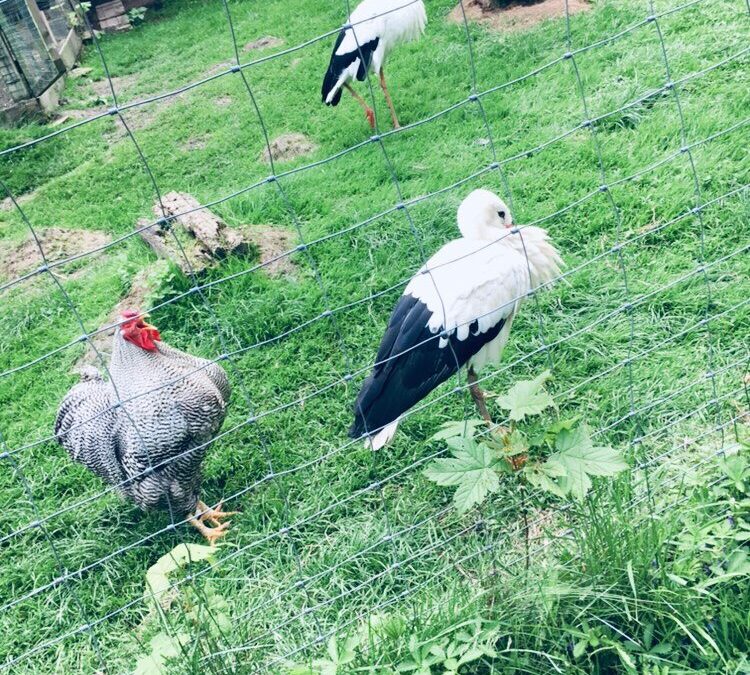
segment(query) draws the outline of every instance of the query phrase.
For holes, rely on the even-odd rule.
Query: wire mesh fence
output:
[[[394,130],[378,126],[374,134],[315,160],[283,169],[272,151],[273,131],[284,125],[267,112],[253,76],[259,68],[279,69],[286,58],[329,47],[340,26],[244,63],[233,1],[220,2],[233,60],[208,75],[148,97],[124,103],[110,74],[106,40],[92,40],[108,85],[108,109],[0,151],[0,158],[12,158],[114,118],[132,149],[133,164],[145,178],[144,192],[160,206],[161,217],[80,253],[55,257],[45,251],[36,222],[2,177],[15,216],[35,241],[41,265],[0,283],[0,291],[10,304],[34,284],[44,283],[56,309],[38,320],[68,321],[70,339],[47,343],[41,352],[10,342],[24,357],[4,359],[0,385],[10,382],[0,436],[8,514],[0,534],[9,576],[0,603],[7,625],[29,623],[6,645],[0,669],[16,672],[65,670],[127,672],[125,639],[148,653],[149,626],[162,625],[175,643],[180,672],[278,672],[291,662],[311,663],[329,637],[345,634],[393,606],[418,622],[454,606],[474,606],[495,592],[496,584],[571,536],[570,503],[553,503],[544,511],[528,514],[529,490],[519,490],[511,502],[493,502],[474,515],[460,517],[434,492],[428,500],[409,495],[426,465],[446,450],[427,443],[430,421],[472,416],[463,373],[404,415],[407,441],[379,454],[362,450],[360,441],[345,439],[345,421],[358,383],[369,371],[390,304],[448,234],[433,222],[451,222],[453,206],[473,187],[488,186],[528,218],[517,230],[536,224],[548,228],[569,266],[528,300],[502,363],[479,379],[494,388],[549,366],[556,375],[554,397],[559,406],[587,409],[596,436],[626,448],[633,467],[632,513],[649,505],[649,481],[664,490],[680,481],[678,437],[690,435],[693,469],[699,470],[732,445],[747,413],[737,401],[747,400],[748,294],[725,291],[747,282],[747,169],[725,182],[701,176],[702,156],[721,142],[747,148],[748,111],[740,106],[729,125],[691,124],[690,114],[710,119],[711,107],[699,94],[707,79],[742,72],[750,47],[722,53],[705,66],[673,68],[668,23],[706,7],[707,0],[673,3],[642,2],[642,18],[579,45],[568,2],[554,38],[539,47],[537,68],[504,81],[490,81],[478,64],[497,58],[461,5],[461,49],[467,65],[467,94],[451,92],[452,102]],[[139,232],[171,226],[162,196],[174,186],[161,178],[155,146],[146,149],[129,117],[139,110],[190,94],[188,105],[198,106],[207,87],[234,77],[245,101],[241,123],[256,126],[268,156],[268,173],[178,215],[255,199],[293,232],[296,243],[261,262],[233,261],[206,278],[197,275],[174,230],[170,231],[189,271],[187,281],[142,309],[169,326],[208,324],[213,344],[200,346],[211,361],[183,377],[220,363],[235,389],[229,418],[210,445],[228,466],[212,462],[206,489],[243,513],[212,565],[192,568],[155,593],[143,593],[143,575],[155,559],[189,536],[188,517],[174,510],[140,517],[116,497],[119,486],[89,481],[81,491],[67,461],[52,475],[42,475],[37,459],[56,445],[52,428],[39,425],[19,434],[11,399],[23,388],[44,387],[46,372],[65,369],[86,344],[97,354],[97,367],[108,374],[108,360],[93,339],[118,324],[94,327],[80,307],[87,299],[61,271],[137,242]],[[263,324],[240,334],[235,323],[246,304],[232,289],[266,267],[290,258],[304,271],[310,312],[263,304],[264,285],[252,287]],[[404,178],[410,147],[436,148],[447,126],[469,127],[466,144],[479,162],[472,171],[455,176],[448,169],[426,193]],[[541,93],[552,74],[569,82],[568,99],[560,108],[558,124],[532,145],[517,148],[506,117],[526,115],[523,87],[532,81]],[[543,199],[537,210],[522,177],[545,166],[534,161],[582,145],[577,183],[547,168],[546,182],[571,185],[563,203]],[[616,61],[636,41],[649,61],[643,85],[637,73],[623,72],[620,105],[602,96],[589,55],[605,51]],[[636,119],[658,108],[668,121],[649,162],[630,170],[610,132],[613,127],[640,134]],[[377,165],[390,193],[384,208],[371,209],[369,195],[353,184],[361,165]],[[318,204],[345,198],[351,205],[349,221],[320,231],[308,226]],[[409,264],[394,267],[385,250],[367,255],[378,227],[392,234],[386,247],[398,246]],[[657,272],[678,239],[689,238],[691,255],[666,276]],[[645,225],[638,213],[663,193],[680,197]],[[684,344],[701,354],[697,370],[664,355]],[[174,617],[169,606],[188,589],[196,618]],[[306,176],[329,169],[323,193],[307,194]],[[749,22],[750,6],[740,1],[715,6]],[[220,584],[230,606],[218,605],[210,583]],[[85,533],[90,512],[103,521],[91,536]],[[377,111],[376,86],[367,78],[366,96]],[[117,407],[127,415],[135,399],[118,396]],[[336,266],[349,251],[351,270],[342,275]],[[179,460],[148,461],[148,473]],[[731,237],[718,225],[732,219],[738,224]],[[598,222],[586,223],[587,210],[599,209]],[[353,9],[345,0],[339,14],[348,17]],[[597,399],[606,381],[609,400]],[[58,500],[40,498],[48,488]],[[174,384],[169,380],[143,397]]]

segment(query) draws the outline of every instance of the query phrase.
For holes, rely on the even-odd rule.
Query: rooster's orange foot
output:
[[[227,512],[223,511],[223,501],[221,501],[214,507],[210,507],[200,500],[197,505],[196,515],[201,519],[207,521],[216,526],[221,525],[223,519],[241,513],[237,511]]]
[[[209,542],[212,546],[219,539],[225,535],[232,521],[220,522],[225,518],[234,515],[240,512],[227,512],[223,511],[221,502],[214,508],[207,506],[204,502],[199,501],[194,515],[189,521]],[[214,527],[207,526],[204,521],[211,523]]]

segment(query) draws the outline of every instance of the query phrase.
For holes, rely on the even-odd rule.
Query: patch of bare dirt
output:
[[[138,80],[138,74],[132,74],[128,75],[111,77],[112,86],[114,87],[115,92],[119,98],[135,85]],[[90,83],[97,97],[110,101],[111,93],[109,79],[107,78]]]
[[[501,2],[499,7],[490,0],[465,0],[462,5],[468,20],[484,22],[497,31],[506,31],[525,30],[545,20],[566,17],[566,0],[512,0],[508,2]],[[568,11],[570,15],[591,9],[590,0],[567,0]],[[464,13],[460,4],[451,13],[449,17],[453,22],[463,23]]]
[[[212,66],[205,71],[204,77],[210,77],[226,71],[230,69],[235,63],[234,61],[223,61]]]
[[[318,148],[317,146],[303,134],[299,133],[285,134],[271,141],[270,145],[271,155],[275,161],[289,161],[298,157],[309,154]],[[268,147],[262,151],[261,158],[262,161],[269,162],[269,158]]]
[[[260,263],[264,265],[261,270],[273,278],[293,275],[296,268],[291,255],[280,256],[295,248],[297,244],[295,235],[284,229],[268,225],[252,225],[242,228],[244,237],[258,250]]]
[[[122,113],[128,127],[132,131],[143,130],[152,124],[159,114],[182,98],[185,94],[178,94],[150,103],[130,108]],[[59,126],[68,122],[87,119],[100,115],[108,110],[107,105],[99,105],[88,109],[67,109],[60,112],[53,122],[52,126]],[[127,136],[127,132],[120,119],[120,115],[113,115],[117,129],[112,133],[105,134],[106,139],[111,145]],[[101,98],[109,100],[108,96]]]
[[[154,279],[158,278],[159,274],[168,268],[168,263],[163,260],[158,260],[147,268],[138,272],[132,281],[128,292],[112,309],[100,329],[115,324],[124,310],[147,310],[146,300],[156,289]],[[89,371],[92,366],[98,368],[101,364],[96,352],[103,356],[108,363],[111,352],[111,347],[115,329],[112,327],[97,333],[91,337],[85,352],[73,366],[72,372],[80,374],[84,379],[89,376]]]
[[[42,248],[48,260],[56,260],[92,250],[105,245],[111,241],[110,237],[102,232],[87,230],[68,230],[52,227],[38,232]],[[0,254],[0,276],[10,279],[16,278],[42,265],[42,260],[36,242],[30,237],[17,246],[5,252]],[[64,266],[56,268],[56,273],[64,274]],[[87,256],[86,261],[90,261],[93,256]],[[74,270],[70,276],[76,275]]]
[[[179,100],[184,97],[184,94],[178,94],[150,103],[134,107],[122,112],[122,115],[128,128],[132,132],[140,131],[149,127],[156,119],[159,115]],[[115,115],[116,130],[112,133],[106,135],[107,140],[112,144],[128,136],[127,131],[119,115]],[[102,112],[100,109],[95,112]]]
[[[250,52],[250,51],[266,49],[281,46],[285,43],[282,39],[272,36],[265,36],[248,43],[243,47],[243,52]]]
[[[180,146],[180,149],[186,152],[190,152],[198,150],[204,150],[207,146],[207,139],[204,137],[198,137],[196,138],[192,138]]]
[[[0,203],[0,211],[11,211],[15,209],[13,201],[10,197],[5,197]],[[33,199],[35,192],[30,192],[19,196],[15,196],[15,200],[18,205],[21,206]]]
[[[214,104],[218,107],[226,107],[230,105],[234,100],[228,95],[223,95],[225,96],[220,96],[214,99]]]

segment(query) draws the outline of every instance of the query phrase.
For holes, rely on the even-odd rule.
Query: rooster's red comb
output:
[[[125,310],[120,313],[126,321],[121,324],[120,329],[124,339],[147,351],[157,351],[156,342],[161,340],[159,332],[156,328],[145,321],[146,315],[133,310]]]

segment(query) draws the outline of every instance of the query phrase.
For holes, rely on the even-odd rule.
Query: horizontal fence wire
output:
[[[256,68],[331,39],[342,29],[333,28],[293,46],[243,63],[230,1],[221,0],[234,56],[232,66],[194,81],[142,99],[121,103],[107,62],[105,45],[93,30],[93,43],[108,82],[112,107],[0,152],[0,157],[11,157],[105,119],[116,119],[124,129],[161,210],[161,216],[102,245],[56,259],[49,256],[21,202],[2,181],[15,213],[34,239],[42,264],[37,268],[0,284],[0,295],[12,299],[36,278],[48,278],[82,330],[79,337],[0,372],[0,384],[34,367],[41,373],[51,359],[83,344],[90,345],[108,376],[108,363],[92,339],[119,327],[119,320],[89,331],[57,270],[120,246],[142,233],[269,186],[276,191],[299,242],[268,259],[209,281],[199,281],[177,235],[173,236],[188,269],[191,287],[143,310],[154,313],[188,299],[206,311],[222,349],[201,366],[138,395],[118,400],[114,407],[78,422],[75,427],[92,424],[116,408],[123,410],[140,436],[139,425],[126,406],[141,397],[151,396],[216,365],[225,366],[239,390],[244,418],[209,440],[159,462],[150,459],[146,470],[47,514],[38,506],[30,478],[32,450],[57,440],[53,432],[10,445],[0,429],[0,453],[32,508],[32,522],[20,523],[0,537],[0,546],[39,530],[54,559],[57,576],[0,603],[2,614],[53,591],[66,592],[85,622],[32,645],[0,664],[0,670],[9,670],[77,636],[87,636],[100,671],[110,672],[106,647],[95,629],[189,585],[200,593],[198,582],[215,570],[205,566],[148,597],[136,597],[99,616],[92,615],[80,588],[89,575],[132,550],[157,544],[158,538],[189,522],[168,504],[169,524],[72,570],[66,567],[53,532],[62,516],[84,510],[135,480],[245,429],[255,429],[268,473],[223,498],[228,505],[263,489],[271,489],[282,505],[281,526],[233,548],[217,549],[215,568],[220,568],[270,543],[288,551],[294,566],[293,581],[234,617],[229,631],[221,626],[208,602],[201,603],[210,619],[193,637],[197,642],[218,629],[222,646],[200,655],[200,663],[217,672],[233,672],[236,657],[261,652],[264,643],[299,641],[283,653],[273,648],[251,667],[271,672],[300,655],[310,656],[321,643],[358,625],[378,611],[407,602],[433,583],[436,587],[465,564],[488,557],[519,535],[512,529],[491,532],[487,545],[478,537],[476,551],[445,561],[438,571],[398,593],[362,608],[332,627],[322,611],[381,583],[411,563],[440,556],[493,521],[501,522],[543,491],[529,490],[517,501],[462,522],[451,518],[452,507],[438,507],[404,526],[394,523],[386,490],[445,454],[445,450],[429,451],[395,470],[385,469],[377,453],[370,453],[369,483],[301,517],[295,516],[284,480],[324,466],[361,442],[351,439],[287,468],[278,468],[265,423],[331,392],[345,405],[351,381],[442,336],[438,332],[422,343],[378,363],[368,359],[360,367],[343,335],[344,314],[402,290],[411,276],[336,306],[313,252],[327,242],[353,235],[390,217],[402,219],[423,266],[430,256],[413,208],[481,180],[515,203],[506,170],[585,131],[592,146],[599,185],[562,207],[502,235],[523,237],[527,227],[552,224],[576,209],[603,199],[610,211],[615,243],[571,266],[535,290],[456,326],[455,330],[526,299],[529,315],[535,315],[537,343],[478,378],[478,383],[487,383],[543,358],[555,370],[553,351],[622,316],[628,324],[627,355],[553,394],[558,402],[621,370],[626,379],[627,412],[602,422],[591,435],[604,438],[615,432],[626,439],[633,462],[635,498],[627,508],[640,514],[652,472],[667,471],[683,450],[664,438],[695,421],[712,417],[710,429],[690,436],[693,443],[713,438],[713,447],[691,464],[696,470],[730,449],[724,435],[748,420],[744,411],[725,419],[725,406],[748,392],[747,385],[736,386],[750,362],[750,344],[721,348],[718,320],[731,320],[748,307],[749,299],[718,307],[714,279],[721,267],[746,255],[750,243],[708,256],[706,214],[716,208],[746,199],[750,184],[736,185],[711,198],[705,198],[694,154],[747,128],[750,116],[696,140],[691,140],[681,98],[685,86],[750,56],[750,46],[678,78],[673,77],[663,20],[709,2],[694,0],[657,12],[652,0],[644,4],[648,15],[616,32],[579,47],[573,41],[571,12],[565,0],[565,51],[523,75],[480,90],[476,67],[478,57],[463,1],[459,2],[466,42],[470,94],[442,109],[397,129],[381,130],[377,116],[375,134],[324,158],[282,171],[276,168],[266,119],[255,92],[253,78]],[[169,216],[161,202],[164,191],[126,115],[132,111],[203,88],[214,81],[238,76],[247,97],[247,114],[257,120],[269,158],[270,174],[233,192]],[[293,256],[303,256],[321,298],[322,311],[274,335],[244,345],[222,322],[206,293]],[[394,204],[372,216],[316,238],[305,239],[299,207],[285,186],[289,180],[369,147],[376,148],[393,189]],[[426,194],[406,199],[393,154],[386,145],[455,112],[475,106],[493,159],[480,169]],[[571,93],[580,103],[580,122],[525,150],[504,156],[485,104],[503,91],[559,67],[569,67],[575,84]],[[309,391],[296,392],[266,408],[259,404],[239,359],[254,351],[272,348],[320,323],[329,326],[344,366],[339,374]],[[664,83],[614,109],[594,116],[579,62],[584,55],[645,30],[655,31],[664,70]],[[601,127],[610,119],[667,96],[672,98],[679,122],[679,146],[661,150],[661,157],[623,177],[613,178],[602,153]],[[302,537],[307,527],[375,494],[385,535],[314,574],[306,574]],[[687,159],[693,188],[691,207],[636,234],[626,234],[616,191]],[[606,306],[595,319],[554,339],[548,332],[540,297],[560,284],[572,284],[594,266],[613,264],[623,291],[613,307]],[[700,248],[695,267],[646,292],[633,291],[631,260],[637,245],[684,222],[696,222]],[[636,312],[665,293],[697,279],[704,285],[702,318],[641,349],[636,344]],[[706,356],[705,373],[664,393],[649,396],[637,390],[635,366],[688,336],[702,335]],[[391,563],[352,586],[317,600],[309,589],[347,566],[387,549]],[[237,640],[238,625],[301,593],[305,604],[259,634]],[[464,402],[469,386],[459,368],[453,383],[403,414],[405,421],[456,396]],[[506,573],[560,541],[570,538],[567,529],[532,546],[516,559],[502,562]],[[440,525],[446,522],[444,535],[403,558],[397,545]],[[689,411],[678,410],[656,428],[648,429],[648,415],[684,397],[692,397]],[[551,507],[555,521],[564,522],[573,507],[565,502]],[[676,475],[659,478],[659,489],[669,493],[682,478]],[[638,450],[648,443],[665,446],[647,457]],[[367,73],[366,87],[374,109],[376,88]],[[467,603],[476,603],[491,589],[476,590]],[[507,419],[478,433],[480,438],[508,423]],[[386,16],[417,3],[413,0],[379,15]],[[341,11],[350,17],[352,6],[344,0]],[[194,657],[180,645],[185,662]],[[544,524],[542,516],[525,527]],[[440,288],[431,279],[441,304]],[[645,517],[658,517],[650,508]],[[168,632],[178,633],[172,621]]]

